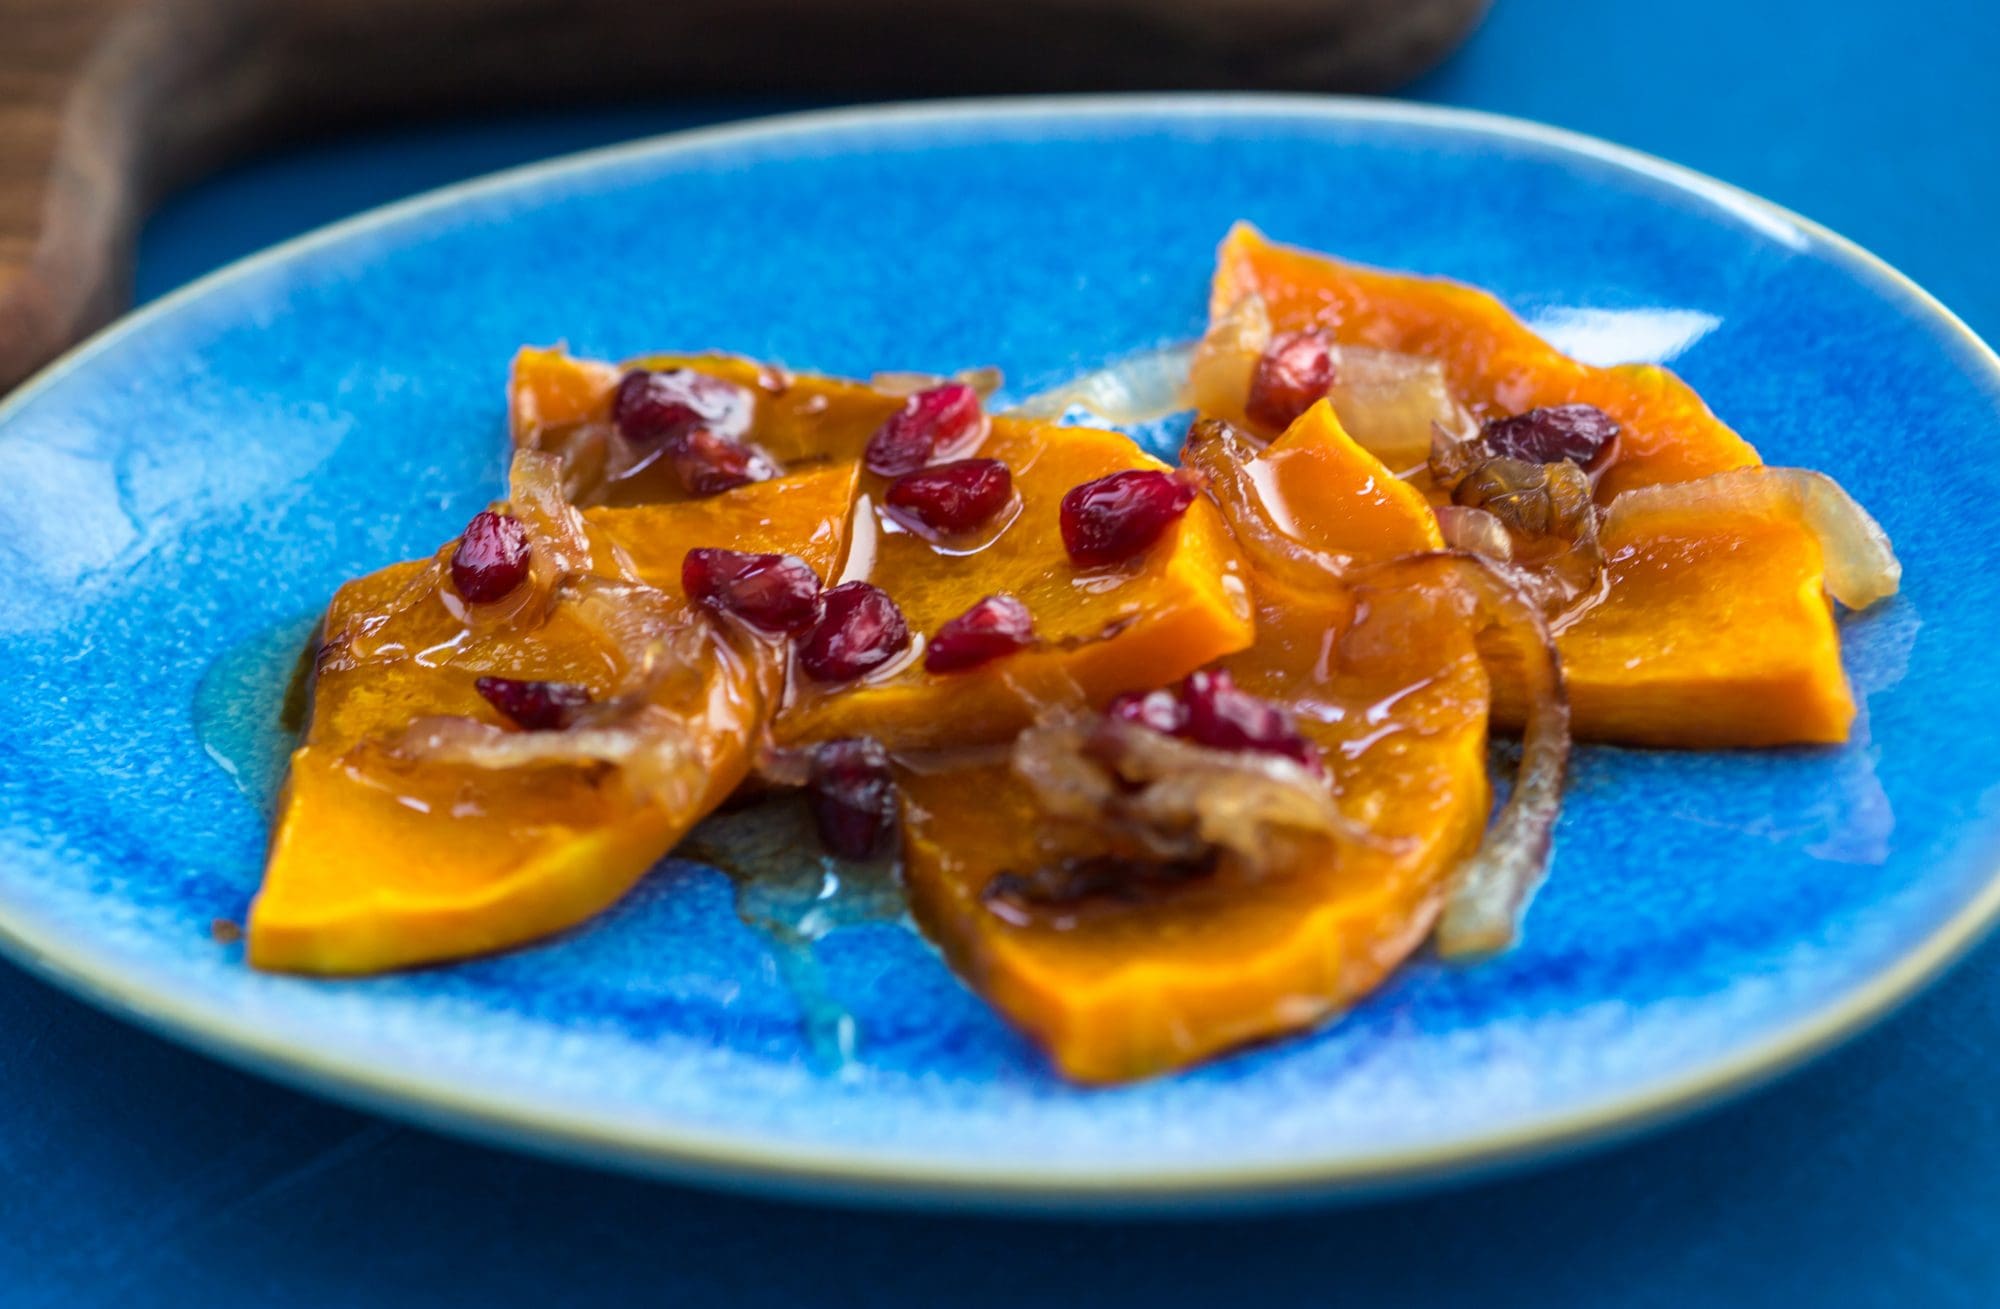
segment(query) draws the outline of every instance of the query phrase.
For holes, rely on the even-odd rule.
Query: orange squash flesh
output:
[[[629,365],[656,370],[686,369],[714,376],[744,388],[755,401],[749,439],[790,471],[857,460],[872,433],[903,403],[902,399],[857,382],[808,374],[794,374],[728,354],[650,355]],[[589,477],[602,462],[601,445],[608,433],[613,396],[625,367],[572,357],[560,348],[526,348],[517,353],[508,382],[511,436],[518,447],[557,451]],[[683,501],[689,498],[668,461],[659,460],[594,492],[591,503],[629,505]]]
[[[1261,497],[1282,530],[1309,548],[1364,559],[1381,559],[1442,548],[1443,541],[1435,515],[1426,499],[1414,486],[1391,475],[1379,459],[1362,447],[1345,431],[1331,402],[1320,399],[1250,465]]]
[[[1845,742],[1854,713],[1814,539],[1792,519],[1734,513],[1678,516],[1673,522],[1634,522],[1603,542],[1610,568],[1606,598],[1558,635],[1577,738],[1637,745],[1709,748]],[[1222,243],[1210,307],[1219,316],[1249,290],[1264,296],[1276,332],[1318,326],[1339,341],[1424,355],[1440,361],[1453,392],[1477,414],[1506,414],[1541,405],[1584,402],[1610,412],[1623,427],[1619,455],[1597,488],[1600,502],[1627,488],[1696,478],[1760,462],[1752,448],[1711,414],[1692,390],[1666,370],[1645,364],[1600,369],[1571,360],[1535,335],[1489,294],[1449,282],[1372,270],[1272,243],[1240,223]],[[1491,669],[1498,722],[1518,726],[1522,709],[1517,672],[1498,654]]]
[[[781,741],[800,743],[865,733],[896,749],[984,743],[1006,739],[1030,722],[1035,705],[1079,694],[1098,704],[1123,691],[1160,685],[1250,643],[1249,601],[1227,533],[1211,505],[1202,500],[1140,560],[1124,567],[1079,571],[1068,562],[1059,534],[1059,503],[1071,488],[1122,468],[1165,468],[1121,434],[996,416],[977,454],[1008,464],[1018,504],[978,540],[932,542],[880,512],[885,480],[865,473],[855,507],[849,555],[836,581],[871,580],[898,602],[915,637],[912,656],[887,674],[856,685],[824,687],[796,673],[774,731]],[[642,366],[694,368],[742,385],[759,396],[750,439],[785,464],[854,459],[900,400],[862,385],[825,377],[781,374],[734,356],[649,356]],[[515,360],[509,397],[516,441],[545,447],[607,420],[620,369],[549,350],[526,349]],[[1035,619],[1038,646],[980,669],[933,676],[921,667],[922,639],[988,595],[1005,592],[1023,601]],[[681,500],[680,486],[649,471],[621,485],[616,502]],[[679,558],[637,559],[648,581],[678,577]]]
[[[580,682],[602,696],[621,672],[561,608],[530,632],[448,643],[465,629],[433,593],[405,612],[383,619],[428,565],[422,561],[394,566],[341,588],[328,614],[327,636],[364,632],[379,653],[392,640],[427,654],[336,668],[317,677],[307,738],[292,760],[262,889],[250,910],[249,960],[260,968],[328,974],[365,973],[489,952],[547,936],[603,910],[650,868],[684,832],[735,789],[747,772],[750,749],[780,686],[781,657],[768,646],[716,636],[703,667],[665,692],[663,703],[694,729],[666,799],[637,799],[608,765],[560,764],[505,770],[389,763],[366,744],[427,715],[463,715],[494,724],[502,721],[471,685],[482,673]],[[700,503],[594,511],[591,524],[602,539],[642,558],[676,561],[660,588],[678,596],[678,561],[688,548],[727,539],[738,547],[796,553],[824,572],[835,564],[855,476],[850,465],[749,487]],[[687,623],[708,623],[684,608]]]
[[[1541,406],[1588,402],[1612,415],[1623,428],[1619,458],[1598,487],[1601,499],[1633,486],[1685,480],[1761,462],[1752,447],[1713,415],[1692,389],[1666,369],[1644,363],[1596,368],[1569,358],[1536,335],[1489,293],[1445,280],[1377,270],[1271,242],[1252,226],[1239,222],[1222,242],[1211,292],[1211,317],[1224,316],[1247,292],[1264,298],[1275,333],[1318,327],[1342,345],[1365,346],[1435,359],[1443,366],[1450,388],[1479,418],[1506,415]]]
[[[1059,502],[1073,487],[1121,469],[1165,467],[1118,433],[997,418],[980,454],[1009,464],[1020,512],[982,549],[962,543],[943,549],[879,513],[868,496],[858,503],[843,580],[867,579],[887,592],[902,610],[914,635],[911,656],[887,674],[847,686],[823,687],[797,671],[774,731],[781,741],[821,740],[857,734],[872,735],[893,749],[975,745],[1008,739],[1032,721],[1036,706],[1078,695],[1099,705],[1122,691],[1161,685],[1250,643],[1253,633],[1248,596],[1233,543],[1213,506],[1202,498],[1142,556],[1123,565],[1081,570],[1068,560],[1060,535]],[[1038,645],[975,669],[934,675],[921,667],[921,640],[987,595],[1009,593],[1028,606]]]
[[[1639,745],[1697,748],[1843,742],[1849,734],[1856,708],[1840,663],[1839,636],[1824,588],[1820,546],[1792,520],[1748,511],[1688,511],[1610,527],[1603,541],[1611,577],[1607,597],[1558,637],[1574,720],[1593,737]],[[1496,687],[1505,685],[1502,720],[1517,723],[1521,708],[1496,667]]]
[[[971,985],[1048,1051],[1065,1076],[1091,1083],[1119,1082],[1176,1069],[1237,1045],[1311,1026],[1369,991],[1428,934],[1449,870],[1478,842],[1490,798],[1485,768],[1486,679],[1466,621],[1438,597],[1407,589],[1298,591],[1252,569],[1259,624],[1255,645],[1222,661],[1243,688],[1289,706],[1324,756],[1339,809],[1367,838],[1320,842],[1248,884],[1228,869],[1141,904],[1119,904],[1068,922],[1009,923],[985,908],[980,895],[995,875],[1034,866],[1040,817],[1031,793],[1004,764],[912,772],[905,779],[905,874],[913,911]],[[1381,494],[1387,470],[1342,434],[1330,411],[1304,419],[1265,455],[1259,486],[1285,485],[1286,506],[1302,539],[1365,561],[1434,545],[1437,528],[1422,500]]]

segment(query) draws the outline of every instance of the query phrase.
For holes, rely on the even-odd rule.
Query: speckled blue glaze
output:
[[[224,273],[112,330],[0,409],[0,666],[10,693],[0,724],[0,931],[11,948],[76,987],[197,1043],[285,1076],[445,1125],[665,1171],[833,1191],[1136,1203],[1351,1185],[1451,1171],[1629,1125],[1766,1073],[1873,1014],[1938,964],[1989,915],[2000,854],[2000,680],[1991,662],[2000,575],[1988,565],[2000,498],[2000,375],[1991,356],[1915,290],[1846,245],[1742,195],[1631,155],[1477,116],[1329,100],[1179,99],[843,114],[670,140],[507,177],[378,215]],[[340,579],[434,548],[501,486],[503,370],[518,343],[560,340],[589,355],[714,346],[837,373],[1000,364],[1016,396],[1116,356],[1198,331],[1213,245],[1242,216],[1278,238],[1483,284],[1587,357],[1667,359],[1771,460],[1830,470],[1878,514],[1906,561],[1905,594],[1846,626],[1846,658],[1866,715],[1849,748],[1704,755],[1582,750],[1553,873],[1517,952],[1472,970],[1418,961],[1338,1027],[1139,1087],[1087,1093],[1064,1085],[906,930],[881,924],[834,935],[821,948],[828,984],[860,1019],[858,1060],[835,1072],[809,1058],[793,1003],[719,873],[669,861],[601,922],[540,947],[461,966],[340,984],[255,975],[208,931],[213,918],[240,918],[259,877],[265,817],[204,753],[192,719],[198,685],[219,657],[320,606]]]

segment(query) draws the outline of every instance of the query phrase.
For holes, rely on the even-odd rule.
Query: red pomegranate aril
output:
[[[644,445],[659,445],[699,425],[727,438],[740,439],[751,430],[755,401],[751,391],[728,381],[690,369],[670,369],[656,372],[640,369],[625,374],[615,391],[612,410],[615,426],[628,441]]]
[[[991,459],[968,459],[933,466],[899,477],[885,492],[885,503],[939,533],[967,533],[987,523],[1006,505],[1012,494],[1011,474],[1005,463]]]
[[[462,598],[473,603],[490,603],[504,598],[525,581],[530,569],[531,548],[523,522],[511,515],[489,510],[475,515],[469,522],[450,560],[450,571],[454,587]]]
[[[1081,485],[1066,494],[1060,505],[1060,529],[1068,555],[1077,566],[1090,567],[1122,562],[1145,551],[1189,508],[1198,492],[1198,483],[1190,473],[1127,469]]]
[[[822,844],[831,854],[850,859],[866,859],[878,851],[894,819],[896,794],[889,758],[882,745],[870,738],[844,738],[822,743],[812,754],[807,783],[807,799]]]
[[[694,426],[669,439],[667,452],[678,479],[689,495],[706,497],[753,483],[772,480],[781,472],[774,461],[757,449],[705,426]]]
[[[811,566],[798,557],[779,554],[758,554],[715,548],[695,548],[686,553],[682,569],[682,587],[690,599],[715,612],[733,615],[753,627],[770,634],[801,632],[814,622],[822,582]]]
[[[1336,379],[1329,338],[1319,330],[1283,334],[1275,338],[1260,357],[1254,369],[1244,411],[1254,421],[1275,431],[1282,431],[1326,394]]]
[[[1620,432],[1619,424],[1609,414],[1593,405],[1579,403],[1533,409],[1513,416],[1488,421],[1481,427],[1481,441],[1491,454],[1540,464],[1571,461],[1588,470],[1607,456]]]
[[[1115,698],[1107,708],[1107,714],[1112,718],[1136,724],[1166,735],[1180,735],[1187,728],[1187,710],[1178,695],[1171,689],[1159,689],[1154,691],[1125,693]]]
[[[1317,750],[1299,734],[1290,716],[1280,707],[1237,688],[1227,670],[1202,670],[1188,675],[1181,685],[1179,698],[1186,709],[1186,723],[1181,735],[1199,745],[1226,751],[1254,751],[1284,756],[1316,771],[1321,767]]]
[[[1034,640],[1032,616],[1024,604],[1012,595],[996,594],[985,597],[963,613],[945,622],[931,639],[925,651],[924,666],[929,672],[946,673],[971,669],[1031,646]]]
[[[475,680],[475,690],[497,710],[520,728],[533,731],[556,730],[569,726],[579,711],[592,701],[586,688],[571,683],[525,680],[494,676],[482,676]]]
[[[886,664],[909,647],[910,635],[906,620],[896,603],[881,589],[864,581],[853,581],[829,589],[821,595],[817,619],[800,639],[796,650],[799,664],[810,676],[822,682],[841,683],[854,680]]]
[[[871,472],[887,477],[900,477],[922,468],[940,454],[953,454],[971,442],[984,418],[982,401],[977,391],[965,383],[951,382],[910,395],[899,410],[890,416],[871,437],[864,451],[864,463]]]

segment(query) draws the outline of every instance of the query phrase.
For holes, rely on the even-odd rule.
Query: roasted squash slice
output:
[[[1420,490],[1389,473],[1382,461],[1351,438],[1329,400],[1317,401],[1255,460],[1251,474],[1262,505],[1281,531],[1308,548],[1368,561],[1442,548],[1443,541],[1435,514]]]
[[[1022,602],[1033,617],[1036,645],[974,670],[940,673],[926,672],[919,651],[885,675],[852,685],[825,687],[796,674],[775,730],[781,740],[798,741],[867,734],[896,750],[1005,741],[1032,720],[1036,704],[1078,696],[1098,705],[1123,691],[1159,686],[1249,644],[1253,634],[1249,596],[1233,544],[1213,506],[1201,497],[1144,555],[1120,565],[1080,570],[1066,556],[1059,521],[1060,501],[1074,487],[1120,470],[1165,468],[1119,433],[997,417],[980,453],[1010,467],[1019,509],[1006,511],[977,541],[939,543],[897,524],[865,496],[857,508],[843,580],[870,580],[896,601],[915,635],[926,637],[988,595],[1008,594]]]
[[[510,430],[517,447],[553,451],[564,458],[572,497],[582,504],[628,505],[682,501],[691,498],[667,459],[622,448],[611,421],[614,394],[625,368],[573,357],[561,349],[528,347],[516,353],[509,382]],[[629,365],[657,371],[689,370],[737,387],[750,412],[745,439],[791,471],[857,460],[871,435],[904,401],[900,396],[856,382],[783,370],[727,354],[651,355]]]
[[[547,936],[607,907],[744,778],[752,744],[782,685],[782,651],[716,624],[678,596],[678,561],[688,548],[726,540],[743,549],[794,553],[824,573],[836,563],[856,477],[851,463],[745,488],[701,502],[592,512],[583,581],[612,588],[628,584],[619,551],[644,562],[660,589],[642,604],[618,599],[616,614],[525,595],[520,604],[547,605],[545,616],[471,614],[468,607],[446,585],[448,548],[435,560],[400,564],[342,587],[327,614],[305,743],[292,760],[262,889],[248,919],[249,959],[260,968],[317,973],[362,973],[489,952]],[[648,686],[644,709],[675,725],[672,747],[655,756],[643,787],[613,762],[560,755],[499,768],[409,755],[400,747],[424,720],[506,725],[473,685],[484,674],[572,683],[603,699],[631,682],[631,651],[606,637],[606,624],[628,624],[643,613],[684,653],[678,673]]]
[[[1842,670],[1838,634],[1825,588],[1822,550],[1816,539],[1789,517],[1747,508],[1684,510],[1613,516],[1602,537],[1610,580],[1603,600],[1557,638],[1576,721],[1600,738],[1641,745],[1696,748],[1842,742],[1847,739],[1856,707]],[[1504,701],[1504,720],[1518,721],[1519,707],[1511,697]]]
[[[1020,774],[1005,763],[909,772],[905,779],[906,879],[914,913],[969,982],[1078,1081],[1106,1083],[1158,1074],[1241,1044],[1313,1025],[1368,991],[1429,933],[1450,870],[1478,841],[1489,803],[1485,758],[1487,683],[1468,622],[1445,595],[1401,585],[1299,589],[1251,562],[1249,574],[1257,605],[1257,641],[1222,662],[1240,686],[1289,707],[1325,759],[1328,789],[1352,833],[1295,848],[1280,866],[1251,871],[1225,855],[1221,869],[1150,897],[1047,921],[1005,919],[987,903],[995,877],[1034,866],[1048,819]],[[1334,551],[1359,564],[1436,546],[1437,528],[1421,498],[1398,491],[1382,464],[1351,441],[1323,403],[1258,458],[1253,485],[1284,490],[1266,506],[1308,548]]]
[[[1539,407],[1587,402],[1609,413],[1623,428],[1619,456],[1598,487],[1604,501],[1628,487],[1688,479],[1760,462],[1755,449],[1713,415],[1695,392],[1669,371],[1649,363],[1598,367],[1572,360],[1535,334],[1490,294],[1455,282],[1372,269],[1271,242],[1249,224],[1239,222],[1223,241],[1211,290],[1211,318],[1220,321],[1249,293],[1261,297],[1275,333],[1318,328],[1338,343],[1430,358],[1442,365],[1449,390],[1477,418],[1504,416]],[[1243,413],[1220,412],[1216,416],[1247,423]]]
[[[1815,539],[1791,516],[1747,510],[1629,517],[1601,542],[1607,566],[1601,598],[1562,625],[1558,639],[1578,738],[1639,745],[1706,748],[1845,741],[1853,713]],[[1688,481],[1760,463],[1753,449],[1711,414],[1691,389],[1667,371],[1647,364],[1600,368],[1570,360],[1529,330],[1489,294],[1445,281],[1384,272],[1273,244],[1240,223],[1221,245],[1210,308],[1219,324],[1251,293],[1260,298],[1276,333],[1317,327],[1339,342],[1435,359],[1453,398],[1476,418],[1502,416],[1538,407],[1585,402],[1609,413],[1622,427],[1616,454],[1595,488],[1600,505],[1628,489]],[[1490,651],[1497,718],[1518,725],[1522,699],[1517,671],[1504,651]],[[1211,387],[1205,406],[1241,414]]]
[[[888,479],[863,473],[844,565],[827,582],[867,580],[894,599],[918,640],[910,656],[888,672],[857,684],[824,686],[795,671],[775,734],[791,744],[865,733],[896,749],[1005,740],[1031,720],[1035,704],[1078,694],[1098,704],[1123,691],[1162,684],[1250,643],[1249,601],[1232,546],[1211,505],[1201,502],[1143,558],[1119,567],[1079,571],[1066,559],[1058,522],[1059,502],[1075,486],[1124,468],[1164,468],[1123,434],[994,416],[976,454],[1008,465],[1015,499],[993,522],[967,539],[940,538],[915,530],[881,508]],[[656,370],[686,368],[728,381],[756,399],[746,439],[789,467],[855,459],[902,399],[855,382],[779,372],[730,355],[652,356],[634,364]],[[574,475],[608,439],[612,396],[622,370],[550,350],[527,349],[516,356],[510,387],[510,411],[517,444],[560,451]],[[930,674],[922,666],[922,638],[993,593],[1010,595],[1028,606],[1038,637],[1033,648],[976,671]],[[682,501],[685,491],[653,464],[611,483],[599,498],[610,504]],[[679,574],[677,557],[638,560],[649,581]]]

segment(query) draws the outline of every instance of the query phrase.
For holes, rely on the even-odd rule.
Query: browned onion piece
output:
[[[1588,473],[1568,461],[1540,464],[1504,456],[1489,456],[1478,439],[1462,440],[1436,425],[1429,469],[1433,482],[1450,489],[1453,505],[1438,512],[1441,530],[1479,533],[1479,540],[1453,541],[1487,557],[1518,563],[1514,582],[1535,598],[1550,621],[1559,627],[1573,621],[1603,598],[1608,581],[1606,563],[1598,538],[1599,517]],[[1483,510],[1491,519],[1449,519],[1452,510]],[[1496,525],[1507,542],[1503,551],[1491,533]]]
[[[516,731],[461,716],[432,716],[414,720],[400,733],[386,739],[379,747],[392,758],[405,762],[468,767],[492,772],[551,766],[603,765],[617,768],[628,790],[639,801],[681,811],[693,808],[706,783],[703,756],[686,723],[661,707],[642,704],[621,706],[599,715],[600,720],[553,731]],[[358,758],[371,748],[366,742],[357,751]]]
[[[1835,600],[1853,609],[1862,609],[1898,591],[1902,569],[1884,529],[1832,477],[1807,469],[1758,466],[1738,469],[1687,482],[1652,485],[1622,492],[1610,505],[1604,530],[1628,532],[1642,516],[1673,511],[1746,511],[1790,516],[1816,538],[1823,554],[1826,590]]]
[[[1430,429],[1431,440],[1428,457],[1428,472],[1435,485],[1449,493],[1471,471],[1491,456],[1476,434],[1467,435],[1442,423],[1433,422]]]
[[[1434,510],[1444,541],[1448,547],[1502,562],[1510,560],[1513,555],[1512,538],[1499,518],[1483,508],[1456,505],[1443,505]]]
[[[1342,816],[1321,779],[1291,759],[1265,752],[1212,750],[1125,721],[1084,714],[1054,714],[1018,737],[1010,763],[1051,819],[1089,835],[1091,848],[1156,860],[1190,860],[1219,848],[1237,854],[1249,869],[1266,869],[1282,865],[1284,841],[1322,836],[1343,841],[1381,841]]]
[[[1445,958],[1474,958],[1502,951],[1515,942],[1520,919],[1533,892],[1546,875],[1570,752],[1569,709],[1553,641],[1539,606],[1518,587],[1507,570],[1472,555],[1442,553],[1409,556],[1369,570],[1356,585],[1408,585],[1443,580],[1467,605],[1468,615],[1495,630],[1513,646],[1529,697],[1522,756],[1510,797],[1490,825],[1479,849],[1456,870],[1435,934],[1437,952]]]
[[[556,598],[595,638],[600,648],[613,657],[620,674],[620,693],[641,692],[657,685],[665,672],[699,670],[708,659],[721,656],[725,645],[714,636],[707,620],[663,592],[642,583],[586,574],[566,579]]]
[[[543,451],[523,449],[516,452],[510,471],[508,510],[525,525],[532,549],[532,567],[549,579],[589,569],[593,554],[582,516],[565,493],[562,458]]]
[[[1541,464],[1505,457],[1494,457],[1479,464],[1458,481],[1452,492],[1453,504],[1487,510],[1511,530],[1525,537],[1548,537],[1571,543],[1596,542],[1597,515],[1587,475],[1575,464],[1567,462]]]

